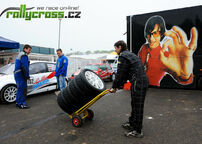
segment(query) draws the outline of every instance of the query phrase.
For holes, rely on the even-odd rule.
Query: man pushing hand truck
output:
[[[114,44],[115,50],[119,56],[118,60],[118,64],[117,73],[114,81],[110,90],[111,93],[115,93],[118,89],[122,87],[127,80],[130,80],[131,84],[131,109],[132,107],[131,115],[128,122],[122,124],[122,127],[130,131],[125,133],[125,136],[130,137],[142,138],[143,136],[142,128],[143,118],[144,103],[147,89],[148,89],[148,80],[142,63],[139,57],[133,53],[132,53],[127,50],[127,46],[125,42],[123,41],[119,41]]]

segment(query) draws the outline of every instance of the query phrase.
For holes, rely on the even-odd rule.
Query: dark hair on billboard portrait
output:
[[[160,28],[161,40],[164,38],[164,34],[166,30],[166,27],[165,22],[163,18],[164,17],[158,16],[160,15],[157,15],[150,17],[147,21],[145,25],[144,33],[144,37],[147,38],[147,35],[151,33],[151,32],[154,28],[156,24],[158,24]]]

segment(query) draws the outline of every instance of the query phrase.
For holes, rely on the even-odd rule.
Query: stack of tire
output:
[[[68,84],[66,88],[61,91],[58,95],[57,100],[58,104],[62,110],[71,115],[71,114],[75,112],[91,100],[95,97],[100,93],[106,89],[105,83],[103,81],[96,73],[91,70],[87,69],[83,69],[79,74],[80,75],[75,76]]]

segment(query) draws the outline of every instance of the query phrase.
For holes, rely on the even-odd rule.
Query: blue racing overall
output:
[[[17,57],[15,63],[14,77],[17,85],[17,89],[16,104],[19,105],[26,105],[27,88],[27,79],[29,79],[30,78],[29,73],[29,60],[27,54],[24,52],[20,52]]]
[[[58,88],[60,91],[65,88],[65,78],[67,74],[68,60],[69,59],[65,56],[63,55],[61,56],[57,59],[57,60],[55,72],[55,75],[57,79],[57,84]]]

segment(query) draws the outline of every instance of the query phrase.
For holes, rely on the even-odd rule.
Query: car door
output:
[[[107,70],[107,78],[110,78],[113,72],[113,71],[110,65],[108,64],[106,64]]]
[[[106,64],[101,64],[100,67],[100,76],[102,79],[106,79],[107,77],[107,69],[105,65]]]
[[[33,94],[42,92],[47,91],[47,89],[46,84],[47,86],[49,82],[50,81],[46,80],[48,75],[52,72],[48,72],[47,67],[47,65],[43,62],[38,62],[36,63],[32,63],[29,68],[30,74],[30,83],[28,80],[28,94]]]
[[[48,77],[49,81],[49,84],[47,86],[47,91],[53,90],[57,88],[57,81],[55,75],[54,77],[55,72],[54,74],[56,66],[56,64],[55,63],[46,63],[47,67],[47,71],[50,73]]]

